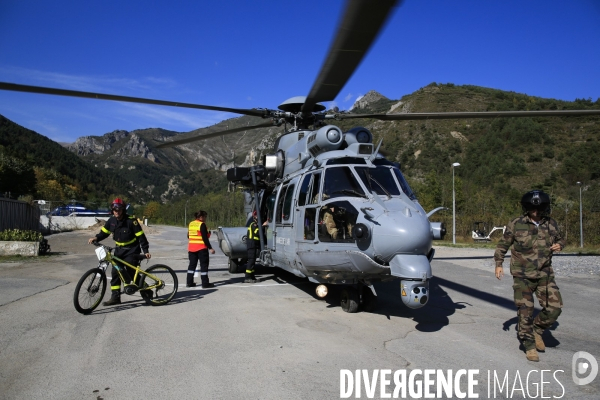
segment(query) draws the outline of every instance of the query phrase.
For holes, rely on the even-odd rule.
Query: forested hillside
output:
[[[16,124],[0,115],[0,191],[2,195],[9,192],[12,198],[25,197],[55,201],[67,201],[71,199],[97,201],[104,205],[111,194],[125,193],[127,189],[127,183],[117,175],[108,173],[89,164],[57,143],[37,133]]]

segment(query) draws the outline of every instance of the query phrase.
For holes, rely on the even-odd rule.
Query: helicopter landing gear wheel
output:
[[[236,258],[229,258],[228,261],[228,270],[230,274],[240,273],[244,272],[244,269],[247,262],[247,259],[243,258],[242,259]]]
[[[356,313],[358,309],[359,303],[359,298],[357,289],[353,287],[347,287],[341,291],[341,301],[340,301],[343,311],[350,313]]]
[[[238,265],[239,259],[233,259],[229,258],[228,261],[228,269],[229,273],[237,273],[238,271]]]

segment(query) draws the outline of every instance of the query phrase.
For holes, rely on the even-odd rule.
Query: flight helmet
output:
[[[119,198],[115,198],[117,199],[114,199],[111,205],[111,210],[124,209],[125,209],[126,206],[123,200]]]
[[[549,216],[551,210],[550,203],[550,199],[549,195],[544,192],[540,190],[533,190],[523,195],[521,202],[524,215],[529,211],[538,210],[542,216]]]

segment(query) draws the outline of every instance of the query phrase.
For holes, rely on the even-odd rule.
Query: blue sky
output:
[[[237,108],[275,107],[292,96],[307,95],[319,71],[341,14],[343,1],[236,0],[224,1],[0,0],[0,81]],[[360,95],[373,89],[392,99],[398,99],[432,82],[476,85],[565,100],[600,97],[600,0],[539,0],[519,1],[405,0],[396,10],[371,51],[335,101],[340,109],[348,109]],[[61,142],[72,142],[79,136],[100,135],[119,129],[128,130],[157,127],[183,132],[210,125],[238,115],[224,113],[0,91],[0,114],[23,126]]]

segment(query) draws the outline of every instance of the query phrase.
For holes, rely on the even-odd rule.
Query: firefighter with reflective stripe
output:
[[[111,233],[116,245],[115,256],[132,265],[138,265],[139,261],[137,256],[143,251],[147,259],[151,258],[149,251],[149,243],[140,225],[135,217],[127,215],[125,204],[121,198],[116,198],[111,205],[111,209],[113,214],[106,222],[99,233],[95,237],[88,240],[88,243],[105,240]],[[102,304],[105,306],[120,304],[121,282],[118,272],[113,265],[111,275],[111,299]],[[130,282],[136,271],[126,266],[122,266],[121,272],[126,280]]]
[[[253,219],[248,228],[246,243],[247,247],[247,257],[248,261],[246,266],[245,277],[245,283],[256,283],[260,281],[255,278],[255,270],[254,270],[257,254],[260,250],[260,242],[259,229],[257,219],[257,211],[255,210],[252,215]]]
[[[215,250],[212,247],[209,240],[210,236],[205,222],[207,217],[207,211],[200,210],[194,214],[196,219],[190,223],[188,229],[188,250],[189,264],[187,274],[187,280],[186,287],[195,287],[196,283],[193,281],[194,273],[199,261],[200,265],[202,288],[211,288],[215,285],[210,283],[208,277],[209,257],[208,253],[215,254]]]

